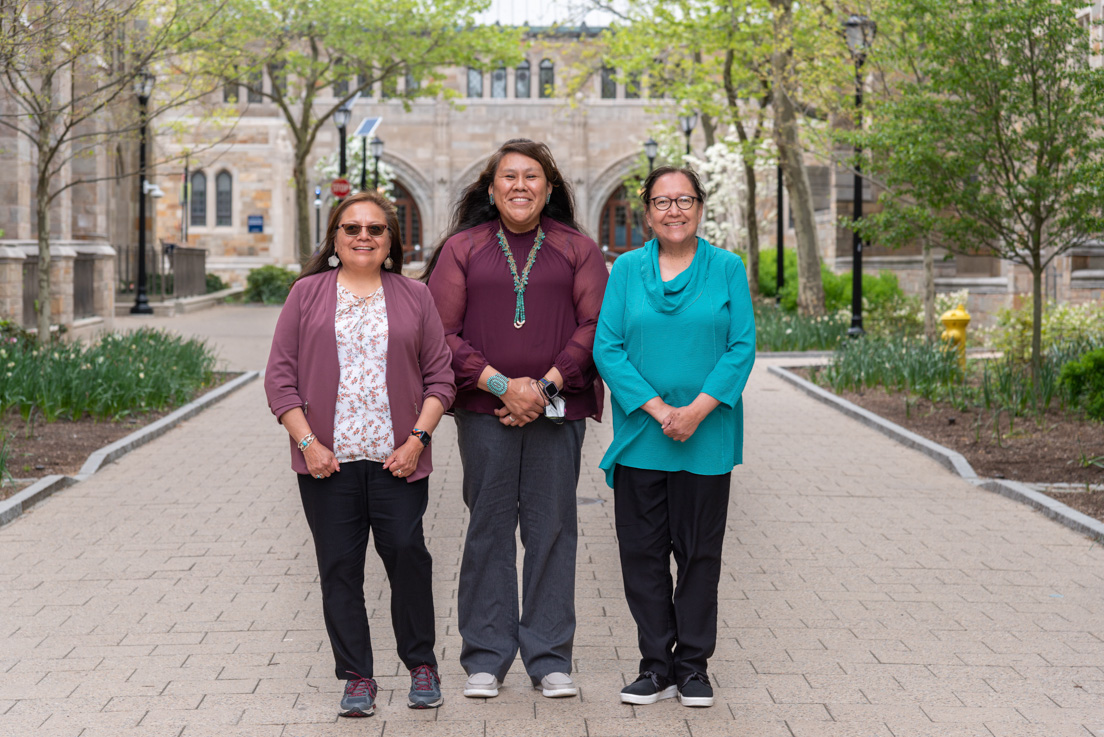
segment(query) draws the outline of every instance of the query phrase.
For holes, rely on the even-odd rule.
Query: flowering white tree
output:
[[[353,191],[358,191],[363,165],[361,136],[349,135],[346,141],[346,178],[352,186]],[[320,158],[313,167],[319,181],[327,183],[339,178],[339,151],[335,151]],[[381,159],[379,163],[379,185],[382,192],[391,199],[395,199],[393,188],[395,176],[393,168]],[[366,184],[371,188],[374,180],[375,168],[375,159],[368,151]]]
[[[748,228],[754,227],[761,231],[773,221],[775,209],[771,208],[753,213],[748,213],[746,169],[740,142],[731,136],[727,136],[704,151],[701,157],[691,155],[684,158],[700,175],[707,195],[707,208],[700,227],[703,236],[715,245],[733,251],[747,251],[749,247]],[[765,182],[772,174],[774,168],[766,158],[756,168],[756,176]],[[750,279],[758,276],[749,274]]]

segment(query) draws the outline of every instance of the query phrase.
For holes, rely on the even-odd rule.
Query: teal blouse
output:
[[[743,417],[741,395],[754,362],[755,344],[754,318],[745,269],[740,258],[699,238],[697,250],[690,267],[666,283],[660,277],[657,240],[648,241],[643,248],[622,254],[613,264],[600,315],[594,346],[594,360],[611,391],[614,439],[600,463],[612,488],[614,465],[661,471],[687,471],[702,475],[722,475],[742,462]],[[656,395],[674,407],[689,405],[702,391],[720,402],[683,444],[667,437],[656,421],[641,408]]]

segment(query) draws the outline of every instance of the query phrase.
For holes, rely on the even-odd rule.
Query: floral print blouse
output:
[[[386,362],[388,343],[388,327],[385,298],[382,286],[369,296],[360,298],[338,283],[336,316],[335,320],[340,376],[334,421],[334,453],[339,462],[366,460],[382,462],[394,451],[393,429],[386,383]]]

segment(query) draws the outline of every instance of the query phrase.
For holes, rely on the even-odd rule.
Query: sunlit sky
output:
[[[526,24],[533,26],[545,26],[557,23],[577,26],[581,20],[592,27],[609,25],[612,16],[608,12],[592,10],[593,3],[583,0],[493,0],[490,9],[477,17],[481,22],[515,26]]]

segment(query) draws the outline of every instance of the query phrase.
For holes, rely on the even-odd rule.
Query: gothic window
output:
[[[232,177],[230,173],[226,171],[221,171],[216,177],[216,226],[228,226],[232,225]]]
[[[469,67],[467,71],[467,97],[472,98],[483,98],[483,76],[482,71]]]
[[[519,99],[526,99],[530,98],[530,64],[528,60],[524,60],[517,66],[515,77],[515,97]]]
[[[614,69],[609,67],[603,66],[601,70],[601,90],[600,94],[602,99],[615,99],[617,86],[616,80],[614,76]]]
[[[272,83],[272,87],[274,92],[278,90],[282,96],[286,96],[288,88],[288,80],[287,73],[284,62],[269,64],[269,72]]]
[[[640,72],[629,75],[625,85],[625,99],[637,99],[641,97],[642,78]]]
[[[491,98],[506,98],[507,84],[507,76],[505,67],[500,67],[493,70],[491,76]]]
[[[250,103],[259,103],[263,101],[261,90],[263,86],[263,78],[262,74],[259,70],[250,74],[247,79],[248,90],[247,95],[247,101]]]
[[[539,67],[539,97],[544,98],[549,98],[553,96],[554,92],[554,65],[552,61],[546,58],[541,61]]]
[[[190,210],[190,224],[194,226],[203,227],[207,225],[206,211],[207,193],[207,182],[205,172],[197,171],[191,175]]]
[[[232,104],[238,102],[238,95],[239,95],[237,82],[233,82],[231,83],[227,83],[223,88],[223,102]]]
[[[408,93],[414,92],[420,88],[420,82],[412,71],[408,69],[405,75],[405,91]]]
[[[631,249],[642,246],[645,240],[652,237],[643,220],[643,212],[639,209],[633,209],[629,194],[623,186],[611,194],[603,208],[599,223],[599,242],[603,249],[612,254],[619,254]]]
[[[335,98],[343,98],[349,93],[349,82],[346,78],[342,80],[335,81],[333,88],[333,93]]]

